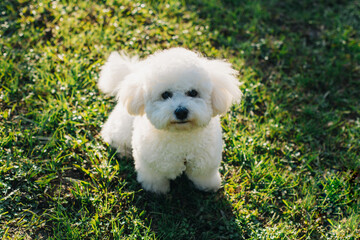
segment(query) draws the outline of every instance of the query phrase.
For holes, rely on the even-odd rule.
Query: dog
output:
[[[221,186],[221,179],[219,171],[223,147],[222,132],[219,115],[226,113],[232,104],[241,100],[241,94],[237,73],[228,62],[221,60],[212,60],[202,56],[198,53],[182,48],[172,48],[165,50],[159,51],[142,60],[137,57],[130,57],[123,53],[112,52],[107,61],[102,67],[98,83],[99,89],[105,93],[117,97],[117,104],[102,128],[101,134],[105,142],[117,149],[121,156],[133,157],[137,174],[137,179],[145,190],[157,193],[167,193],[170,189],[170,181],[184,173],[194,184],[199,189],[205,191],[217,191]]]

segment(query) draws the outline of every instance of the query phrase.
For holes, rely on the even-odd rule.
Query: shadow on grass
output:
[[[144,211],[146,217],[145,221],[147,225],[151,226],[151,231],[155,233],[156,237],[162,239],[239,239],[244,236],[247,236],[247,228],[239,226],[240,222],[236,220],[231,206],[224,195],[224,190],[222,189],[215,193],[204,192],[197,190],[190,180],[184,174],[171,182],[171,191],[166,194],[156,194],[142,190],[140,185],[136,180],[136,174],[132,163],[127,162],[127,169],[132,168],[131,179],[127,179],[128,186],[128,190],[135,192],[134,199],[136,208],[140,211]]]

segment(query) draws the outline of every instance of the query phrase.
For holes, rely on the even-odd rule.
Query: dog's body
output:
[[[134,157],[138,180],[146,190],[159,193],[168,192],[170,187],[169,180],[174,179],[184,172],[200,190],[215,191],[221,186],[219,169],[222,153],[222,137],[220,121],[218,115],[227,111],[233,100],[239,100],[241,95],[235,73],[229,64],[223,61],[206,59],[188,50],[176,48],[156,53],[141,61],[112,53],[102,70],[99,82],[99,88],[105,92],[118,96],[119,102],[104,125],[102,131],[103,139],[117,149],[123,155]]]

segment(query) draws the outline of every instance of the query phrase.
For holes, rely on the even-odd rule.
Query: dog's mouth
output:
[[[170,123],[175,124],[180,124],[181,125],[182,124],[186,124],[190,122],[191,121],[173,121]]]
[[[194,129],[198,127],[196,124],[196,120],[190,119],[192,120],[182,120],[184,121],[175,120],[171,121],[169,125],[168,124],[169,130],[178,131],[188,131]]]

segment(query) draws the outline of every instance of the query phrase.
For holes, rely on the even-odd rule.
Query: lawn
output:
[[[360,239],[360,5],[359,1],[223,0],[174,0],[152,1],[128,0],[116,1],[12,0],[0,2],[0,237],[6,239]],[[164,196],[145,192],[137,182],[132,159],[121,159],[99,136],[100,129],[115,104],[115,100],[100,93],[96,86],[101,66],[112,51],[121,50],[144,57],[156,50],[180,46],[200,52],[210,58],[227,58],[238,72],[244,99],[222,118],[225,143],[221,168],[223,187],[216,193],[199,192],[185,176],[172,181],[172,191]]]

